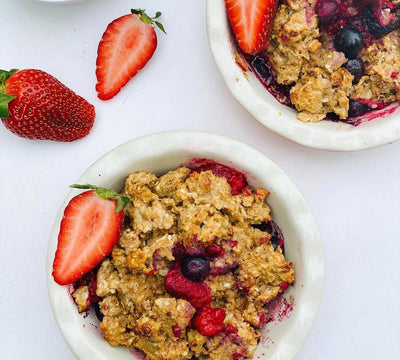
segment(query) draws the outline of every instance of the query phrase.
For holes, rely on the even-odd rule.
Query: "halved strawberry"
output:
[[[268,39],[271,25],[276,11],[278,0],[224,0],[231,26],[239,46],[245,53],[254,54],[264,49],[268,46]]]
[[[57,248],[53,265],[53,276],[55,281],[61,285],[66,285],[74,282],[92,269],[102,261],[112,250],[118,241],[124,222],[124,216],[123,207],[130,202],[128,198],[118,196],[116,193],[110,190],[90,185],[72,185],[72,187],[84,189],[94,189],[82,193],[72,198],[64,211],[64,215],[61,222]]]
[[[98,93],[98,97],[103,100],[108,100],[115,96],[138,71],[143,68],[152,56],[157,46],[157,37],[153,25],[153,23],[165,32],[162,24],[155,20],[162,14],[158,11],[154,18],[150,18],[142,9],[134,10],[132,8],[131,13],[121,17],[111,22],[104,33],[98,47],[98,55],[96,63],[97,67],[96,72],[97,80],[96,89]]]

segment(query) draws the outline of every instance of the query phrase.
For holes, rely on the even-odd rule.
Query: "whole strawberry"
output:
[[[93,125],[95,117],[95,107],[81,97],[77,95],[53,76],[43,71],[34,69],[19,70],[14,69],[9,71],[0,70],[0,117],[4,125],[11,131],[17,135],[26,138],[70,142],[86,136],[90,131]]]
[[[115,96],[139,70],[143,68],[153,55],[157,46],[157,37],[153,25],[153,23],[164,32],[163,24],[155,20],[162,15],[158,11],[155,17],[151,18],[141,9],[132,9],[130,14],[125,15],[111,22],[104,33],[98,47],[96,75],[97,79],[96,89],[101,100],[109,100]]]

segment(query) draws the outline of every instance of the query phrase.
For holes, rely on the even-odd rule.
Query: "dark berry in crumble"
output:
[[[97,318],[100,322],[103,321],[104,316],[102,312],[101,311],[100,306],[98,302],[96,302],[92,304],[93,307],[95,311],[95,314]]]
[[[210,266],[209,262],[205,256],[199,255],[187,255],[182,258],[181,263],[181,271],[185,277],[192,281],[199,282],[203,281],[209,274],[210,270]]]
[[[176,262],[180,263],[182,259],[185,254],[185,248],[182,242],[175,242],[172,248],[172,254],[174,257]]]
[[[364,44],[363,40],[363,36],[360,30],[356,28],[348,26],[344,26],[335,36],[334,43],[336,50],[343,52],[347,58],[352,59],[356,58],[358,54],[362,48]]]
[[[361,116],[369,110],[369,108],[367,105],[354,100],[350,100],[349,103],[349,109],[348,114],[350,118],[355,117]]]
[[[260,224],[251,225],[253,226],[253,227],[265,232],[268,232],[271,236],[270,241],[275,251],[279,246],[284,252],[284,237],[282,232],[278,225],[273,221],[267,221],[269,222],[264,222]]]
[[[257,74],[261,80],[266,81],[271,74],[271,68],[267,62],[264,58],[260,56],[256,56],[252,61],[252,65]]]
[[[339,5],[337,1],[333,0],[318,0],[318,1],[316,5],[316,12],[318,16],[320,22],[324,25],[328,25],[335,21],[338,15],[339,11]]]
[[[270,241],[275,251],[278,247],[279,247],[283,248],[283,240],[279,237],[274,235],[274,236],[271,237]]]
[[[366,27],[371,34],[377,38],[380,38],[388,34],[398,28],[400,24],[399,18],[399,14],[394,14],[396,15],[391,14],[392,16],[389,21],[383,21],[378,18],[374,17],[370,11],[366,11],[364,15],[365,23]]]
[[[352,59],[348,60],[344,67],[354,76],[353,83],[354,84],[358,83],[361,78],[364,74],[364,63],[361,59],[357,58],[356,59]]]
[[[273,66],[271,62],[267,59],[267,54],[266,57],[257,55],[254,57],[246,55],[246,59],[251,65],[254,70],[256,75],[265,86],[270,93],[280,102],[290,107],[294,107],[290,101],[290,93],[291,85],[286,85],[278,83],[276,78],[273,73]]]

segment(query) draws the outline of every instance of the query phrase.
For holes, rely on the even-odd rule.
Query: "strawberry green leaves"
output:
[[[89,184],[74,184],[70,185],[71,188],[84,189],[92,189],[96,191],[97,195],[103,199],[107,200],[108,199],[113,199],[117,201],[116,211],[117,213],[125,208],[130,202],[129,198],[124,196],[122,196],[112,190],[105,188]]]
[[[8,110],[8,104],[17,97],[4,94],[0,94],[0,118],[7,119],[9,115]]]
[[[132,14],[135,14],[139,16],[143,22],[150,24],[154,24],[153,23],[162,31],[166,34],[166,32],[163,25],[158,21],[154,20],[160,17],[162,15],[161,12],[157,11],[154,17],[150,17],[145,13],[145,9],[131,9]]]
[[[9,115],[8,110],[8,105],[11,101],[15,99],[17,97],[14,95],[9,95],[5,94],[5,84],[8,78],[14,73],[18,71],[17,69],[11,69],[10,71],[0,70],[0,118],[2,118],[7,119]]]
[[[12,69],[8,71],[0,69],[0,86],[3,86],[8,78],[13,74],[19,70],[17,69]],[[3,88],[1,87],[0,88],[0,89],[3,93]]]

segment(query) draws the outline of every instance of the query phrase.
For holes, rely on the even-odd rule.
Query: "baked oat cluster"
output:
[[[118,244],[112,252],[111,256],[103,261],[97,271],[97,288],[95,296],[99,298],[100,310],[104,317],[99,326],[105,339],[113,346],[121,345],[142,350],[149,360],[168,359],[239,359],[252,357],[262,336],[259,330],[265,325],[268,304],[294,282],[294,270],[291,262],[285,260],[283,253],[283,239],[277,226],[272,221],[266,199],[269,193],[266,189],[251,189],[243,175],[228,167],[208,163],[194,170],[182,166],[159,177],[151,173],[141,172],[133,173],[126,179],[123,195],[129,197],[131,203],[125,208],[126,222]],[[80,284],[73,294],[80,311],[86,311],[91,301],[89,285]]]
[[[342,120],[359,116],[368,111],[382,108],[400,99],[400,2],[396,0],[391,1],[379,0],[284,0],[279,3],[271,31],[269,46],[265,53],[260,53],[252,65],[261,76],[269,67],[273,78],[280,85],[287,86],[287,93],[280,94],[275,87],[272,92],[282,102],[295,107],[298,111],[297,119],[306,122],[317,122],[327,118]],[[263,82],[269,88],[268,81]]]

